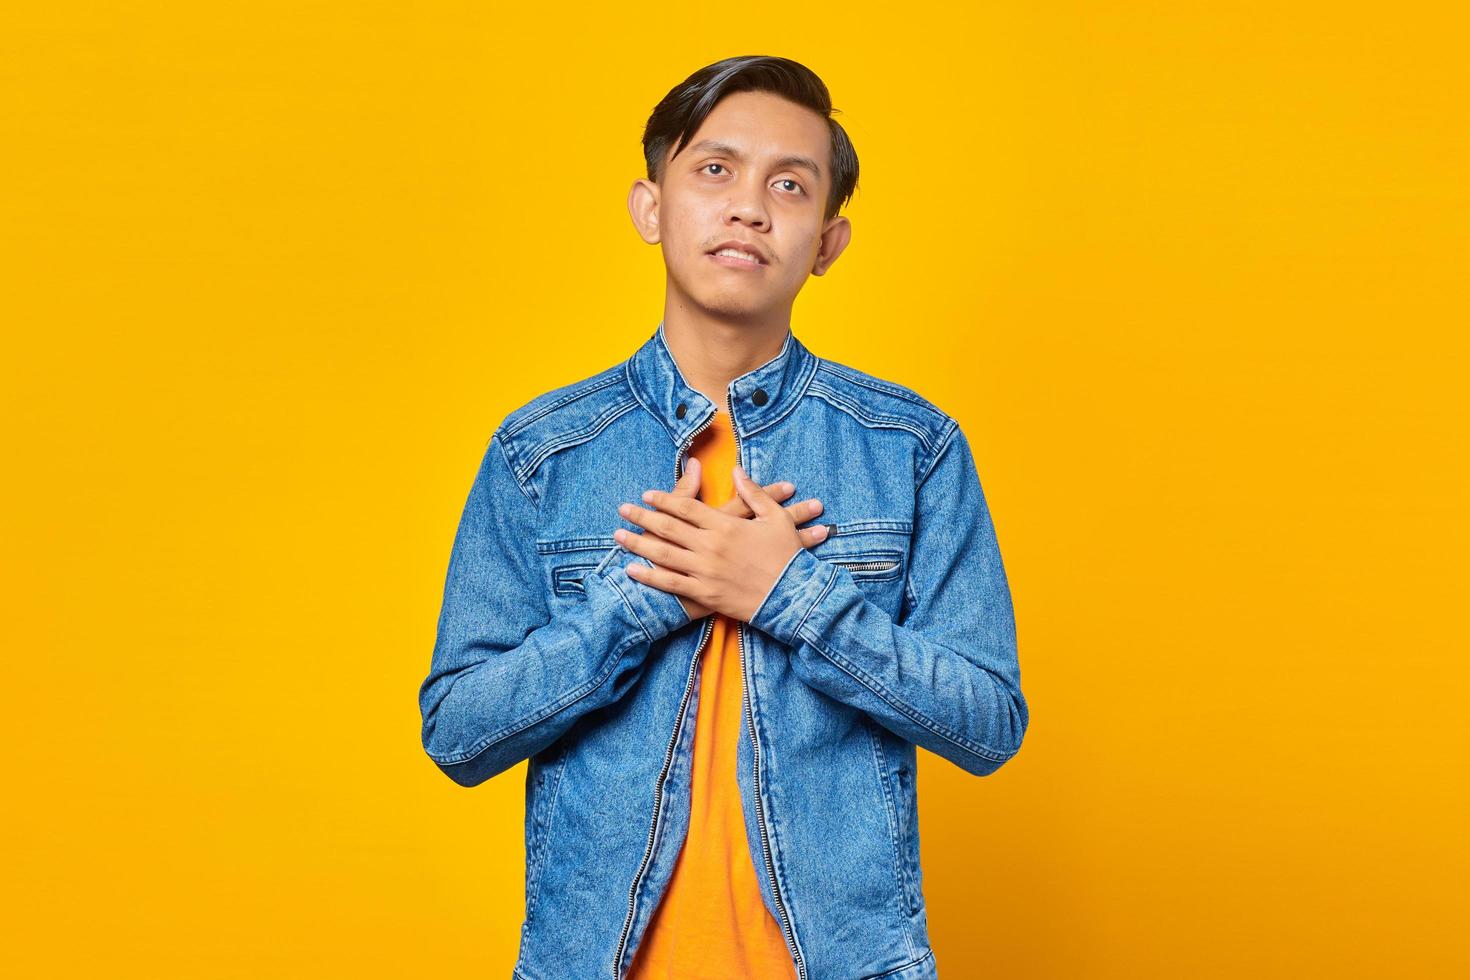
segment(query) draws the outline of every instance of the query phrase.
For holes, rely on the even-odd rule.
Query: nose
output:
[[[738,221],[743,221],[753,228],[761,229],[765,228],[766,220],[764,216],[756,213],[732,209],[732,218]]]
[[[764,229],[768,223],[768,218],[758,189],[754,192],[745,189],[735,188],[726,209],[726,221],[734,220],[743,222],[756,229]]]

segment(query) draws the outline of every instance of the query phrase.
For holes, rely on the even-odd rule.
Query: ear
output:
[[[851,225],[847,217],[838,215],[831,220],[821,234],[821,245],[812,269],[814,275],[821,276],[829,269],[847,246],[851,238]]]
[[[628,203],[629,212],[636,229],[645,242],[649,244],[656,244],[660,243],[659,214],[660,189],[657,183],[641,178],[634,182],[629,192]]]

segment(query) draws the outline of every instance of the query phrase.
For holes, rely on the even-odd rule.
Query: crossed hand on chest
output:
[[[789,481],[763,487],[751,481],[739,465],[733,468],[736,495],[717,509],[696,498],[702,469],[697,457],[690,457],[673,491],[648,490],[641,496],[648,508],[625,503],[618,508],[621,516],[644,530],[636,533],[620,528],[613,535],[625,549],[654,563],[654,569],[634,561],[626,566],[630,576],[644,584],[676,595],[694,620],[716,611],[741,621],[749,621],[796,551],[819,544],[828,534],[825,525],[799,529],[798,525],[820,514],[822,503],[813,497],[785,508],[780,504],[796,492]]]

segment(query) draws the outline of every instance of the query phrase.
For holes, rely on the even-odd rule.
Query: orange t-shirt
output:
[[[690,826],[669,884],[636,953],[628,980],[728,980],[732,978],[795,978],[797,974],[779,922],[764,905],[745,828],[737,779],[736,751],[744,723],[742,673],[737,621],[717,612],[702,656],[692,758]],[[700,500],[717,508],[736,495],[731,470],[737,461],[735,435],[724,407],[689,449],[701,464]]]

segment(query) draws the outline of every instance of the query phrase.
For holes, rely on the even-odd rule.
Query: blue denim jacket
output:
[[[793,481],[796,500],[819,497],[829,537],[793,555],[749,622],[738,627],[745,692],[737,775],[748,841],[765,903],[780,924],[801,980],[912,979],[938,976],[926,922],[917,824],[916,745],[976,775],[989,775],[1018,751],[1029,720],[1020,682],[1012,604],[995,532],[967,440],[953,419],[908,388],[813,355],[789,330],[779,355],[729,383],[727,398],[741,463],[756,483]],[[670,876],[688,828],[698,657],[714,619],[691,620],[677,597],[631,578],[624,566],[644,559],[616,544],[617,508],[651,488],[672,489],[693,438],[714,420],[716,405],[686,383],[665,342],[664,323],[626,362],[531,400],[495,429],[469,493],[450,556],[431,667],[419,690],[424,750],[453,781],[468,788],[529,759],[525,785],[525,903],[516,978],[624,978]]]

